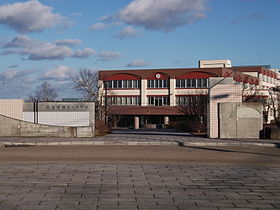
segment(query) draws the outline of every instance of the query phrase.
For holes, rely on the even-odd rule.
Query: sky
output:
[[[25,99],[36,91],[45,80],[58,92],[59,99],[66,98],[81,97],[80,93],[74,90],[71,78],[78,73],[80,69],[89,69],[93,71],[104,70],[170,68],[198,68],[198,61],[202,59],[230,59],[233,65],[269,65],[273,68],[280,69],[280,0],[84,0],[80,1],[74,0],[0,0],[0,98],[21,98]]]

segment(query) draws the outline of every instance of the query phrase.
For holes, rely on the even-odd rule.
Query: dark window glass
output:
[[[128,88],[132,88],[132,80],[128,80]]]
[[[164,84],[163,87],[167,88],[168,84],[167,86],[168,80],[163,80]]]
[[[200,88],[202,87],[202,83],[201,80],[203,79],[197,79],[197,87]]]
[[[191,87],[191,81],[192,80],[188,79],[185,81],[187,82],[186,87]]]
[[[127,83],[128,81],[127,80],[123,80],[123,88],[127,88]]]
[[[182,87],[180,85],[180,80],[178,79],[176,79],[176,87],[178,88]]]
[[[202,84],[203,87],[208,87],[208,79],[203,79]]]
[[[122,88],[122,80],[118,80],[118,84],[117,88]]]
[[[147,87],[150,88],[165,88],[169,87],[169,80],[148,80],[148,82]]]
[[[186,87],[186,80],[185,79],[181,79],[181,87],[184,87],[182,88]]]
[[[191,87],[195,88],[196,86],[196,79],[191,79]]]
[[[114,80],[116,81],[113,81],[113,88],[117,88],[118,81]]]
[[[167,97],[148,97],[148,99],[149,105],[154,106],[164,106],[169,105],[169,98]]]

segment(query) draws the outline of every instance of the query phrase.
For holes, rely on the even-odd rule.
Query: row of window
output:
[[[169,86],[169,80],[148,80],[147,83],[147,87],[150,88],[168,88]]]
[[[148,104],[151,106],[168,106],[169,104],[169,97],[163,96],[161,97],[148,97]]]
[[[260,79],[265,82],[266,82],[270,83],[275,84],[276,79],[266,75],[261,75]]]
[[[200,104],[205,104],[205,107],[208,99],[208,96],[206,95],[204,96],[176,96],[176,105],[189,106],[198,105],[198,104],[202,105]]]
[[[130,88],[136,89],[140,88],[140,80],[114,80],[112,81],[106,81],[106,85],[108,89],[132,89]]]
[[[108,97],[107,100],[107,104],[110,105],[140,105],[140,97]]]
[[[141,87],[140,82],[142,81],[138,80],[114,80],[112,81],[106,81],[106,87],[109,89],[138,89]],[[207,88],[208,86],[208,79],[177,79],[176,82],[176,88]],[[169,80],[147,80],[147,87],[150,88],[168,88],[169,86]]]
[[[140,105],[141,103],[140,101],[140,97],[108,97],[107,100],[108,105]],[[179,105],[190,105],[196,103],[203,103],[207,101],[207,96],[176,96],[176,104]],[[168,96],[151,96],[153,97],[148,97],[148,102],[149,106],[167,106],[170,104],[170,100]]]
[[[176,88],[207,88],[208,86],[208,79],[177,79],[176,82]]]

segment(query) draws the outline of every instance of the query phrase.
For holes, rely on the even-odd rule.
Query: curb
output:
[[[116,142],[110,141],[64,141],[62,142],[2,142],[1,141],[0,146],[8,147],[9,146],[36,146],[54,146],[81,145],[85,145],[104,146],[153,146],[180,146],[178,142],[168,141],[119,141],[114,141]]]
[[[49,142],[45,141],[47,142],[1,142],[0,145],[5,147],[12,146],[67,146],[82,145],[105,146],[180,146],[209,147],[213,146],[213,147],[217,146],[224,147],[243,147],[256,146],[261,147],[280,148],[280,144],[278,143],[274,143],[252,142],[205,142],[201,141],[201,142],[197,141],[195,142],[173,141],[67,141],[53,142]]]
[[[265,147],[276,148],[280,148],[280,144],[278,143],[269,143],[251,142],[229,142],[231,143],[225,142],[182,142],[183,146],[191,146],[206,147],[213,146],[230,147],[247,147],[252,146]]]

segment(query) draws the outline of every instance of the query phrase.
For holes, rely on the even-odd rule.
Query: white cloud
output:
[[[108,27],[108,24],[102,23],[98,22],[100,23],[96,23],[90,26],[90,29],[96,31],[94,30],[99,30],[104,29]]]
[[[4,45],[4,48],[13,48],[28,47],[32,47],[33,44],[34,46],[34,39],[33,41],[30,37],[23,35],[19,35],[21,36],[17,36],[14,38],[9,42]]]
[[[62,60],[73,55],[73,53],[72,49],[66,46],[58,46],[52,43],[44,43],[40,45],[41,46],[30,48],[25,48],[22,52],[21,54],[27,54],[28,56],[27,60]]]
[[[127,64],[126,66],[129,67],[142,67],[151,65],[152,64],[141,59],[137,59],[139,60],[134,60]]]
[[[42,80],[67,80],[71,78],[74,75],[75,71],[70,67],[62,65],[60,65],[53,69],[51,69],[47,71],[42,75],[39,78]]]
[[[147,29],[156,30],[171,31],[177,28],[177,27],[192,23],[196,21],[205,17],[206,15],[205,13],[207,9],[206,4],[207,0],[134,0],[120,11],[118,15],[118,19],[125,22],[129,24],[135,25],[142,26]]]
[[[119,39],[123,39],[137,36],[138,35],[137,30],[130,26],[126,26],[126,27],[122,29],[122,30],[117,33],[116,37],[121,38]]]
[[[59,24],[64,22],[66,20],[59,14],[52,12],[53,8],[42,4],[37,0],[31,0],[24,2],[18,2],[1,6],[0,7],[0,24],[4,24],[17,31],[23,33],[33,32],[38,31],[42,31],[47,28],[52,27]]]
[[[91,56],[92,55],[96,54],[96,51],[90,48],[86,48],[82,50],[77,50],[73,55],[72,57],[81,58],[86,58]]]
[[[82,50],[74,51],[68,46],[80,43],[80,40],[73,40],[69,39],[61,40],[57,40],[54,42],[44,42],[32,39],[26,36],[17,36],[11,41],[5,44],[3,48],[8,48],[1,55],[11,54],[15,54],[26,55],[26,60],[62,60],[69,57],[81,58],[85,58],[91,55],[95,54],[95,50],[88,48]]]
[[[121,55],[121,53],[117,52],[108,51],[104,51],[102,52],[101,52],[97,54],[98,58],[98,60],[103,61],[111,61],[116,59],[120,57]]]
[[[62,40],[57,40],[53,42],[57,45],[63,45],[71,47],[72,46],[79,45],[81,44],[81,40],[77,39],[66,39]]]
[[[34,73],[34,70],[19,70],[9,69],[5,71],[0,73],[0,82],[2,83],[6,83],[12,81],[17,80],[33,73]]]
[[[115,21],[117,22],[104,23],[100,22],[94,24],[90,26],[90,29],[94,31],[100,30],[108,28],[108,27],[117,26],[123,25],[123,23],[119,21]]]

